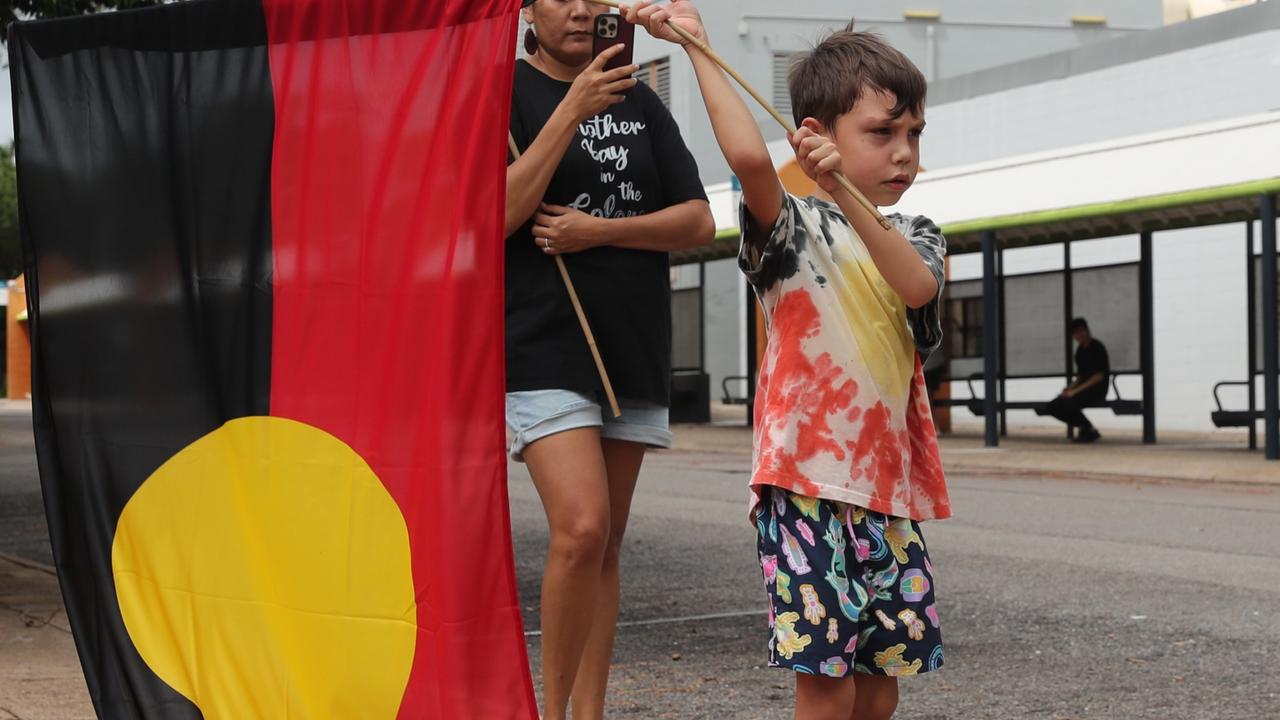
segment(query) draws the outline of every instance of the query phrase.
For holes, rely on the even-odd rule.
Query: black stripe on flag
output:
[[[274,110],[263,13],[259,2],[200,0],[161,8],[13,25],[9,49],[14,92],[22,228],[34,350],[33,373],[37,452],[53,547],[67,608],[94,704],[102,718],[200,717],[196,707],[165,685],[145,666],[123,626],[112,578],[111,545],[120,511],[144,480],[175,453],[234,417],[268,414],[272,310],[270,181]]]

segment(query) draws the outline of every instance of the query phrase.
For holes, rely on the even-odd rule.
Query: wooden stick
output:
[[[794,134],[797,130],[792,123],[778,112],[756,89],[709,46],[669,19],[666,24],[720,67],[746,90],[789,134]],[[834,170],[831,174],[846,192],[875,218],[878,223],[886,230],[892,230],[893,226],[865,196],[857,189],[852,184],[842,172]],[[618,0],[587,0],[595,4],[616,8],[620,7]]]
[[[606,369],[599,351],[592,331],[563,259],[560,255],[554,255],[554,259],[567,291],[595,363],[607,397],[613,417],[620,417],[621,412]],[[521,154],[513,136],[509,132],[508,136],[509,146],[514,158],[519,159]]]

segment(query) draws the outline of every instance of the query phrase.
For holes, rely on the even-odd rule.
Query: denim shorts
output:
[[[640,443],[657,448],[671,448],[672,436],[669,427],[669,408],[651,403],[618,399],[622,416],[615,418],[607,409],[607,400],[567,390],[554,389],[506,393],[506,422],[512,435],[509,453],[513,460],[523,463],[523,451],[533,442],[564,431],[589,427],[600,427],[602,438]]]

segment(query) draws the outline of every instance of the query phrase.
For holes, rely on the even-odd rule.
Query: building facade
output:
[[[965,17],[963,4],[936,3],[936,15],[886,3],[864,9],[862,26],[878,29],[936,78],[931,83],[923,159],[928,171],[958,172],[987,163],[1038,162],[1045,152],[1088,153],[1092,146],[1165,133],[1195,134],[1197,128],[1280,109],[1280,84],[1273,81],[1280,62],[1280,3],[982,3],[994,15]],[[1243,225],[1223,225],[1160,233],[1154,249],[1157,422],[1162,429],[1209,430],[1215,382],[1244,379],[1248,342]],[[784,87],[773,63],[840,22],[833,14],[824,26],[814,8],[808,27],[795,18],[755,17],[752,2],[736,10],[708,11],[715,45],[768,95]],[[706,363],[716,388],[722,376],[745,374],[745,289],[732,259],[706,265]],[[670,70],[671,104],[700,160],[721,227],[735,226],[734,196],[717,150],[686,77],[687,63],[673,62]],[[1078,242],[1072,251],[1077,269],[1122,265],[1138,260],[1136,235]],[[1010,275],[1029,276],[1061,268],[1061,250],[1049,247],[1008,251],[1005,270]],[[1061,378],[1011,382],[1011,399],[1049,398],[1061,388]],[[954,255],[950,275],[957,286],[982,276],[977,255]],[[1102,429],[1130,427],[1134,420],[1102,413],[1094,419]],[[694,284],[697,272],[686,267],[677,272],[675,288]],[[1009,418],[1016,426],[1050,423],[1027,412]],[[770,139],[780,140],[782,134],[761,111],[758,119]],[[1131,379],[1121,379],[1120,391],[1135,395]],[[773,143],[779,160],[787,156],[785,142]],[[1087,178],[1061,177],[1048,182],[1088,182]],[[1125,345],[1127,338],[1112,337],[1111,343]],[[968,42],[982,48],[964,52]],[[1117,189],[1115,201],[1128,199]]]
[[[1223,123],[1242,122],[1280,110],[1280,83],[1274,82],[1280,63],[1280,3],[1254,3],[1127,38],[944,80],[931,87],[930,126],[922,153],[935,169],[950,171],[995,162],[1035,161],[1045,153],[1086,153],[1103,143],[1160,141],[1171,134],[1215,133]],[[1245,246],[1247,230],[1241,223],[1157,233],[1153,249],[1157,422],[1162,429],[1210,431],[1216,382],[1245,380],[1249,342]],[[1101,267],[1137,262],[1138,236],[1124,236],[1080,242],[1072,251],[1075,267]],[[1060,247],[1048,247],[1007,251],[1006,274],[1026,275],[1057,270],[1062,264]],[[1062,386],[1059,380],[1027,380],[1010,384],[1010,398],[1050,397]],[[981,258],[972,254],[952,257],[951,278],[956,284],[982,277]],[[1093,421],[1103,428],[1134,428],[1134,420],[1094,411]],[[1194,164],[1216,162],[1202,158],[1183,164],[1174,158],[1169,171],[1194,175],[1207,169]],[[1121,378],[1120,389],[1131,397],[1141,395],[1134,378]],[[1021,412],[1010,423],[1032,425],[1053,423]],[[1247,401],[1239,389],[1229,391],[1223,400],[1237,406]],[[1253,253],[1260,250],[1260,230],[1255,223]],[[1063,177],[1056,182],[1089,182],[1088,178]],[[1273,176],[1280,176],[1280,153],[1276,153]],[[1129,343],[1130,337],[1112,337],[1112,344]],[[1115,201],[1127,200],[1123,190],[1115,191]],[[1130,170],[1114,168],[1121,177]]]
[[[934,83],[988,68],[1006,66],[1054,51],[1064,51],[1133,36],[1165,24],[1165,9],[1161,0],[984,0],[981,4],[965,0],[874,0],[853,6],[833,0],[807,0],[802,4],[782,4],[760,0],[702,0],[698,3],[716,51],[789,117],[789,99],[785,76],[792,55],[810,48],[826,34],[855,20],[857,28],[873,30],[904,51]],[[716,144],[692,70],[681,49],[639,34],[635,60],[643,65],[642,75],[666,99],[698,164],[720,227],[738,225],[730,172]],[[700,325],[704,360],[714,394],[719,394],[724,378],[746,375],[746,287],[733,259],[707,263],[705,269],[681,268],[674,273],[673,288],[678,292],[700,286],[707,320]],[[750,104],[768,141],[783,141],[775,153],[780,161],[788,156],[783,130],[760,107]],[[739,396],[746,390],[739,380],[728,385]],[[677,345],[680,341],[681,319],[676,317]],[[700,330],[684,324],[685,335]],[[700,355],[695,351],[685,350],[687,358]],[[925,153],[926,168],[934,161]],[[936,123],[930,117],[930,136]]]

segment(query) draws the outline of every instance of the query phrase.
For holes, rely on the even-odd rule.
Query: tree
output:
[[[0,16],[5,26],[14,21],[22,19],[41,19],[89,14],[106,10],[139,8],[161,4],[166,0],[0,0]],[[0,36],[0,42],[7,43],[7,31]]]
[[[18,219],[18,206],[16,172],[14,161],[14,145],[10,143],[0,147],[0,283],[14,277],[22,272],[22,259]]]

